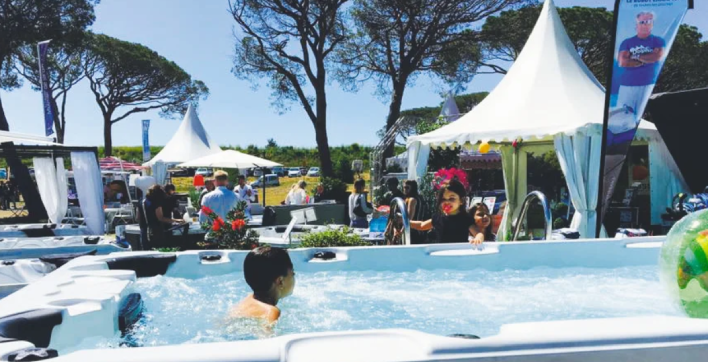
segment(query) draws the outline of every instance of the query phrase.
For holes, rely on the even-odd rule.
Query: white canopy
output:
[[[149,161],[143,164],[143,166],[152,166],[156,161],[161,161],[167,164],[173,164],[185,162],[197,158],[217,153],[221,151],[220,147],[216,143],[211,141],[198,117],[192,105],[190,105],[180,126],[169,142],[165,146],[156,156]]]
[[[538,20],[521,53],[509,71],[493,91],[478,105],[455,122],[429,133],[408,138],[409,162],[409,178],[421,177],[425,172],[431,147],[465,146],[470,149],[473,144],[484,141],[501,144],[503,170],[508,203],[500,229],[504,241],[513,216],[526,195],[526,153],[540,146],[556,150],[576,211],[571,227],[578,229],[583,237],[593,237],[597,196],[605,91],[581,59],[565,30],[552,0],[546,0]],[[649,141],[650,155],[661,153],[660,157],[650,157],[650,173],[652,181],[657,177],[681,179],[681,175],[674,172],[676,168],[670,155],[666,155],[662,140],[654,125],[642,120],[635,138]],[[652,187],[652,199],[666,199],[658,196],[674,191]],[[652,220],[656,219],[663,207],[652,205]],[[511,146],[513,140],[524,140],[518,149]],[[660,184],[672,184],[661,179]]]
[[[55,143],[54,139],[47,137],[17,133],[6,131],[0,131],[0,143],[13,142],[19,144],[33,144],[52,145],[56,145],[61,146],[63,145]]]
[[[177,167],[186,168],[204,167],[219,168],[236,168],[243,169],[255,167],[263,167],[270,168],[283,165],[261,158],[233,150],[226,150],[221,152],[209,155],[187,162],[177,165]]]
[[[408,145],[418,142],[435,148],[484,141],[497,143],[519,139],[527,141],[542,139],[561,133],[571,134],[583,128],[598,132],[602,130],[605,90],[583,62],[564,28],[552,1],[546,1],[540,16],[521,53],[498,85],[482,102],[455,122],[423,135],[409,137]],[[638,137],[643,138],[648,135],[642,130],[648,130],[654,135],[657,129],[650,123],[642,121]]]

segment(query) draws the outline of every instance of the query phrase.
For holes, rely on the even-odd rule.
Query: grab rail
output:
[[[545,234],[543,240],[548,240],[548,239],[552,232],[552,219],[550,207],[544,194],[539,191],[533,191],[527,195],[522,204],[518,218],[515,221],[512,226],[513,233],[512,236],[512,241],[517,241],[518,235],[520,230],[521,222],[524,219],[529,208],[532,200],[536,199],[540,201],[544,210],[544,216],[545,226],[544,224]]]
[[[389,222],[395,222],[396,213],[396,209],[400,209],[401,216],[403,223],[404,234],[403,235],[403,245],[411,245],[410,228],[410,221],[407,212],[406,205],[403,199],[398,197],[392,199],[390,208],[389,213]]]

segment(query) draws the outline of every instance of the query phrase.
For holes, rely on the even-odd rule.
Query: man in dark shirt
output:
[[[176,187],[172,184],[168,184],[164,187],[167,197],[163,205],[163,212],[165,213],[165,217],[170,218],[180,219],[183,217],[180,214],[178,206],[178,200],[176,194]]]
[[[387,179],[386,183],[388,191],[385,193],[381,203],[381,205],[386,205],[390,206],[393,199],[397,197],[404,199],[406,198],[399,188],[399,181],[396,177],[391,178]]]

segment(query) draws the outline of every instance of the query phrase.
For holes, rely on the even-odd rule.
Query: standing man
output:
[[[663,57],[666,43],[663,38],[653,35],[652,32],[655,16],[653,12],[639,12],[636,17],[636,31],[637,35],[624,40],[619,47],[618,63],[623,70],[620,80],[620,85],[617,100],[617,107],[628,107],[636,117],[637,124],[644,110],[642,105],[650,95],[659,73],[659,63]]]
[[[215,184],[216,186],[215,190],[205,195],[202,200],[202,207],[206,206],[215,212],[220,217],[225,220],[228,213],[235,208],[236,208],[240,200],[240,196],[227,188],[228,182],[228,175],[225,171],[219,170],[214,173]],[[200,223],[208,222],[208,218],[200,209],[199,214]]]
[[[386,183],[388,191],[385,193],[381,202],[381,205],[385,205],[390,206],[393,199],[397,197],[400,198],[405,199],[405,196],[399,188],[399,180],[395,177],[386,179]]]
[[[205,184],[204,188],[200,193],[198,200],[198,206],[197,204],[198,209],[201,209],[203,198],[209,193],[215,190],[214,180],[210,179],[206,179],[208,180],[205,180]]]
[[[247,201],[247,206],[245,211],[246,213],[246,217],[249,218],[251,217],[250,212],[250,208],[253,195],[254,197],[254,192],[251,186],[246,184],[244,175],[238,175],[238,185],[234,188],[234,192],[238,195],[241,201]]]

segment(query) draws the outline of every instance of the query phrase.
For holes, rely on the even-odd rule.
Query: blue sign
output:
[[[47,69],[47,57],[48,47],[50,40],[49,40],[38,43],[38,59],[40,75],[40,83],[43,102],[43,109],[45,124],[45,133],[47,137],[54,134],[53,126],[56,116],[51,101],[51,90],[49,84],[49,75]]]
[[[142,124],[142,128],[143,150],[143,161],[146,162],[150,160],[151,158],[151,153],[150,151],[148,131],[149,131],[150,120],[143,120]]]
[[[690,0],[617,0],[615,7],[615,22],[614,53],[610,85],[607,91],[601,156],[602,172],[600,176],[600,189],[597,208],[600,213],[597,225],[598,234],[610,199],[613,194],[619,176],[647,103],[684,17],[690,5]]]

